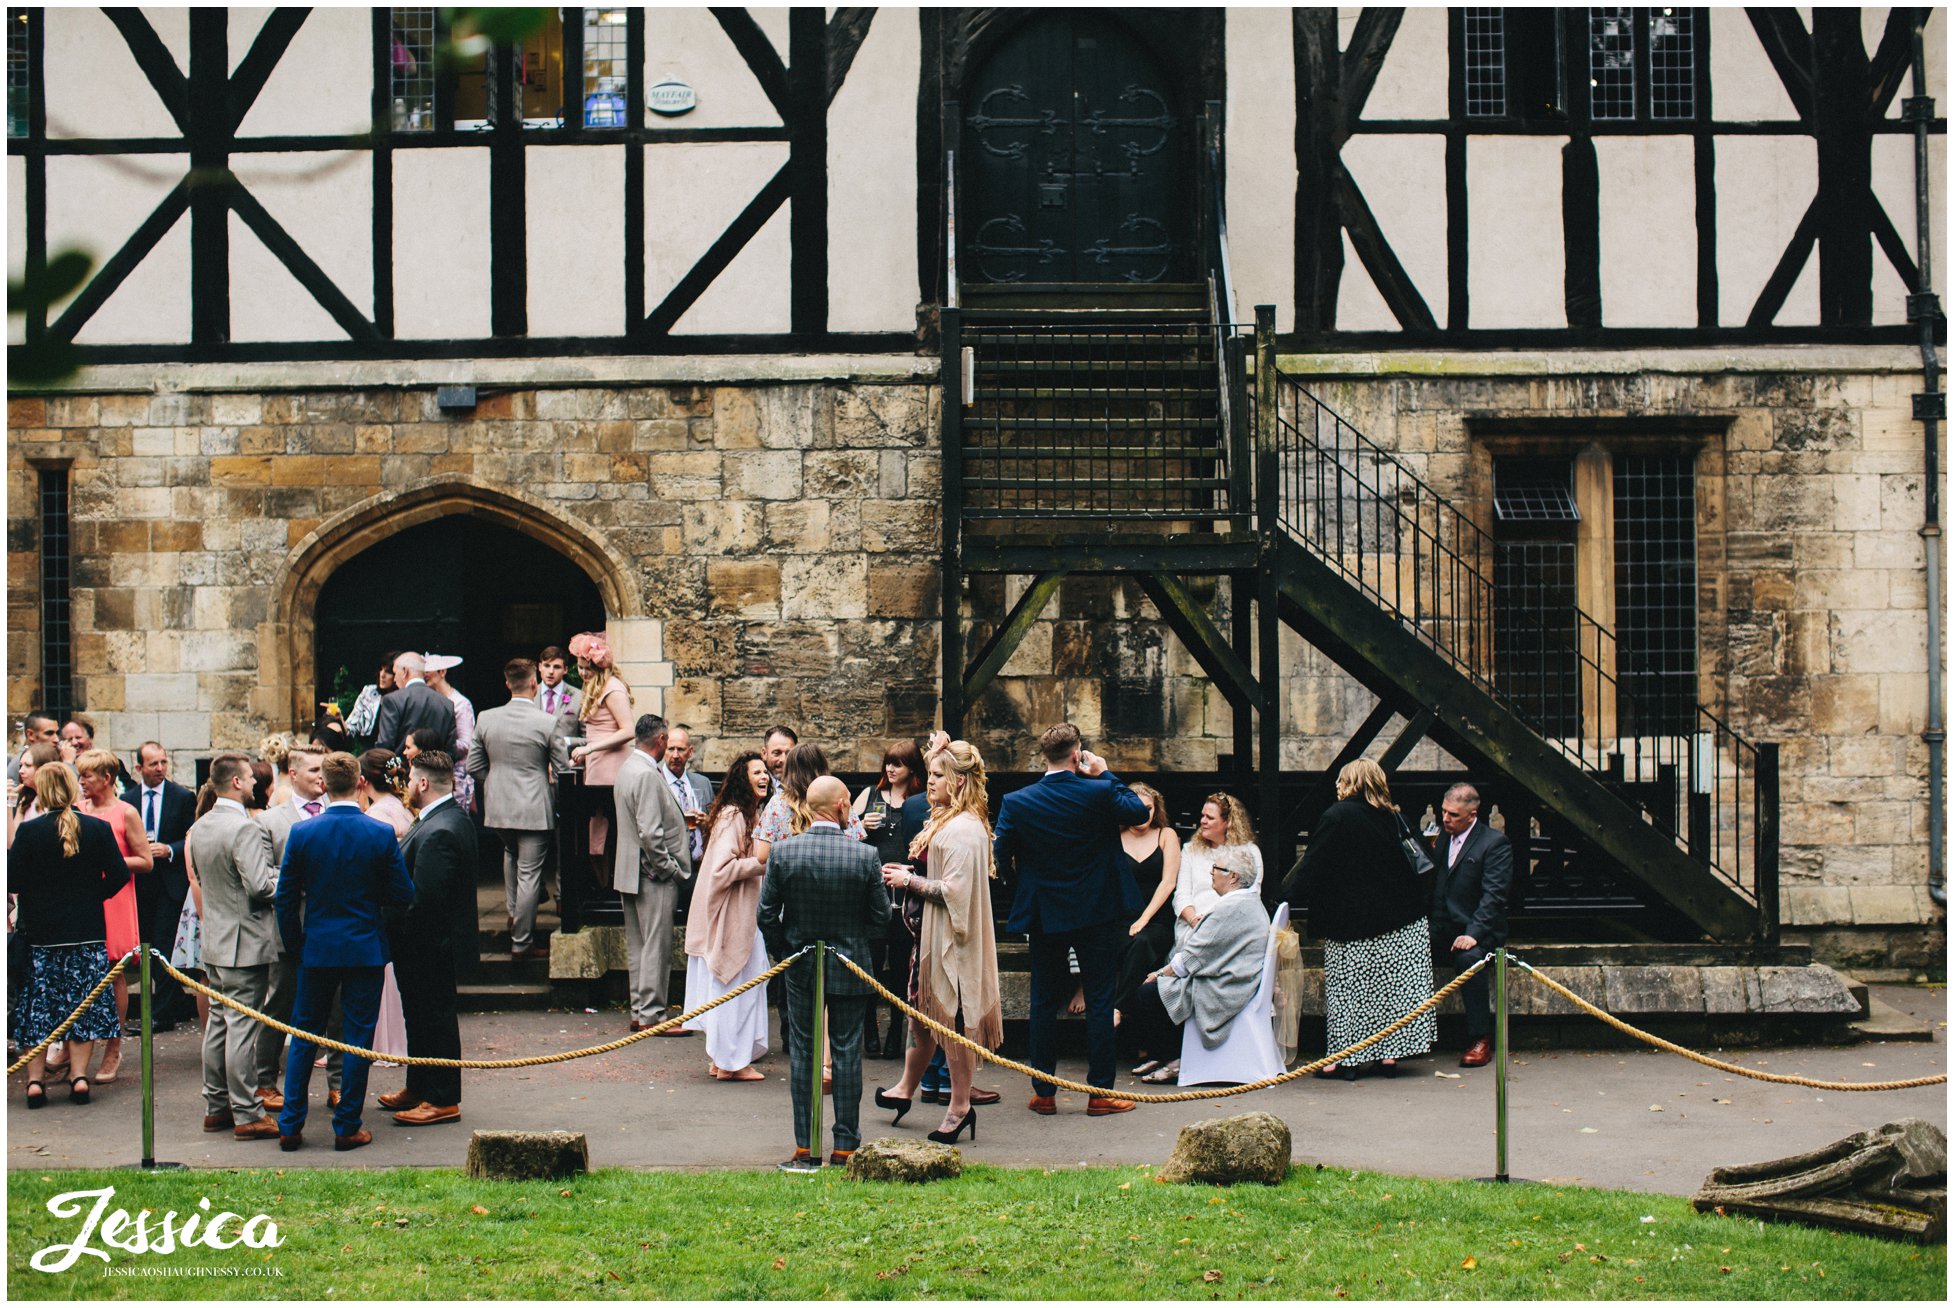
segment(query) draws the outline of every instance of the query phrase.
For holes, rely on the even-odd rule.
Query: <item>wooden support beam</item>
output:
[[[1313,821],[1333,801],[1336,779],[1344,767],[1361,757],[1398,711],[1388,699],[1381,701],[1341,748],[1319,781],[1306,796],[1303,802],[1295,812],[1298,819]]]
[[[1413,748],[1422,741],[1435,723],[1437,715],[1434,709],[1424,708],[1412,719],[1379,759],[1379,765],[1388,776],[1401,766]]]
[[[1260,710],[1265,702],[1266,690],[1259,686],[1248,664],[1239,659],[1220,629],[1176,577],[1165,573],[1139,574],[1135,578],[1148,596],[1158,606],[1165,621],[1231,703]]]
[[[1056,592],[1068,571],[1061,569],[1040,574],[1018,602],[968,669],[964,671],[962,701],[966,707],[985,691],[1020,644],[1034,622]]]

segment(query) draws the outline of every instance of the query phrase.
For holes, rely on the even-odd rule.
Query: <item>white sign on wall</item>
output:
[[[697,106],[697,94],[694,88],[687,84],[676,80],[668,80],[649,86],[646,95],[646,106],[651,112],[664,116],[678,116],[692,111]]]

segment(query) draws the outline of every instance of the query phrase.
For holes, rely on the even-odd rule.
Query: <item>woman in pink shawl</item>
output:
[[[748,752],[734,760],[703,824],[709,833],[695,881],[684,940],[688,963],[683,1008],[688,1010],[715,999],[767,970],[768,960],[756,917],[764,867],[754,854],[753,829],[768,792],[770,774],[759,754]],[[762,1081],[766,1077],[750,1064],[768,1051],[768,1026],[764,987],[757,987],[693,1020],[688,1029],[705,1031],[710,1076],[722,1081]]]

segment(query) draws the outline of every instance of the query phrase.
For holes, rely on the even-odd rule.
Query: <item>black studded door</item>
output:
[[[1139,41],[1116,24],[1083,11],[1064,10],[1031,19],[1004,39],[971,80],[962,103],[960,274],[970,282],[1157,282],[1188,276],[1187,214],[1196,188],[1188,164],[1189,124],[1177,108],[1168,80]]]

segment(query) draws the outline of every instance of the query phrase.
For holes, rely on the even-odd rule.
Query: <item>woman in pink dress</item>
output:
[[[134,877],[149,874],[153,866],[148,840],[136,808],[120,799],[115,788],[121,767],[114,755],[106,750],[89,750],[79,754],[75,762],[83,793],[76,810],[108,822],[132,876],[129,883],[103,904],[108,956],[112,962],[136,947],[141,938]],[[121,1037],[106,1040],[99,1073],[88,1078],[92,1083],[105,1084],[116,1080],[122,1056]],[[128,1005],[127,970],[115,980],[114,991],[118,1022],[126,1021]],[[76,1075],[87,1075],[86,1069],[78,1069]]]
[[[573,637],[569,644],[583,683],[579,719],[585,742],[571,754],[572,761],[583,766],[583,785],[612,787],[634,737],[634,718],[629,687],[613,672],[614,657],[604,634],[586,632]],[[589,848],[602,885],[610,885],[610,860],[608,846],[609,817],[597,814],[589,819]]]

